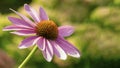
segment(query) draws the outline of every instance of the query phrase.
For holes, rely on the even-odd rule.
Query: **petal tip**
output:
[[[28,5],[29,4],[25,3],[24,6]]]
[[[51,62],[53,60],[51,59],[47,59],[47,62]]]
[[[5,28],[3,28],[2,31],[9,31]]]
[[[15,18],[14,17],[10,17],[9,15],[8,20],[12,22],[13,22]]]
[[[49,20],[48,16],[44,9],[43,9],[41,6],[39,10],[40,12],[40,16],[41,20]]]
[[[40,10],[44,10],[41,6],[40,9]]]
[[[67,58],[67,56],[63,57],[62,57],[59,59],[66,60]]]
[[[14,12],[17,12],[11,8],[8,9]]]
[[[71,56],[76,58],[80,58],[81,54],[80,56],[80,53],[77,53],[73,54],[68,54]]]
[[[8,15],[8,19],[11,19],[10,15],[9,17]]]
[[[79,58],[82,56],[79,54],[74,57]]]
[[[20,49],[24,49],[28,47],[22,46],[17,47]]]
[[[29,7],[31,7],[27,4],[24,4],[24,6],[25,10],[29,10],[30,11]]]

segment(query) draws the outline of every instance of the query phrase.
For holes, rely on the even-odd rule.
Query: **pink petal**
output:
[[[53,47],[54,53],[55,55],[59,57],[59,58],[63,60],[67,59],[67,56],[65,52],[56,42],[52,41],[51,42]]]
[[[20,50],[21,49],[27,48],[34,45],[39,39],[39,37],[35,36],[31,36],[33,37],[29,37],[23,40],[19,46]]]
[[[43,39],[42,37],[38,40],[37,44],[39,49],[43,51],[44,49],[45,51],[45,47],[46,43],[45,45],[46,41],[44,37]]]
[[[49,40],[46,40],[48,45],[49,50],[52,56],[53,56],[53,48]]]
[[[17,25],[21,25],[29,27],[34,28],[32,27],[31,26],[31,25],[25,21],[21,19],[13,17],[8,17],[8,18],[13,24]]]
[[[9,9],[18,15],[25,21],[31,25],[33,28],[35,25],[30,19],[23,15],[19,13],[12,9]]]
[[[2,30],[4,31],[17,30],[26,30],[27,29],[32,30],[34,29],[24,26],[22,26],[18,25],[20,26],[13,25],[9,25],[11,26],[7,26]]]
[[[27,4],[25,4],[24,7],[27,12],[28,12],[35,22],[38,22],[36,23],[40,22],[40,21],[39,17],[37,13],[32,7]]]
[[[19,36],[24,36],[35,35],[36,34],[34,30],[19,30],[15,32],[11,32],[12,34],[21,35]]]
[[[80,54],[78,50],[71,44],[62,38],[61,37],[58,37],[57,41],[56,39],[57,44],[59,44],[62,49],[69,55],[73,57],[79,58],[80,56]]]
[[[46,13],[42,7],[41,6],[39,10],[40,12],[40,16],[41,20],[49,20],[49,19]]]
[[[58,28],[59,32],[59,35],[63,37],[70,36],[74,31],[73,27],[71,26],[62,26]]]
[[[46,40],[46,46],[44,51],[42,52],[45,59],[49,62],[52,60],[53,55],[53,51],[52,46],[49,41]]]

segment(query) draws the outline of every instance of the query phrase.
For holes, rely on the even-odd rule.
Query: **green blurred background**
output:
[[[9,57],[10,57],[14,60],[15,64],[15,68],[21,63],[31,50],[33,47],[21,50],[17,48],[20,43],[25,37],[21,37],[16,35],[11,34],[8,32],[3,32],[2,29],[6,26],[11,24],[9,20],[8,22],[7,16],[18,16],[16,15],[8,9],[11,8],[12,8],[28,16],[23,7],[24,4],[27,3],[29,4],[37,10],[38,10],[39,6],[45,7],[44,8],[49,16],[50,19],[55,21],[59,26],[64,25],[71,25],[75,27],[75,33],[71,36],[66,38],[66,39],[77,47],[81,53],[81,58],[77,59],[69,56],[67,60],[63,61],[56,57],[54,57],[52,62],[47,62],[43,57],[40,50],[37,51],[34,55],[29,61],[26,65],[25,68],[120,68],[120,0],[1,0],[0,3],[0,49],[1,49],[7,53]]]

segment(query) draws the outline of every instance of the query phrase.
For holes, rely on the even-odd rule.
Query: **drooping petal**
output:
[[[71,26],[62,26],[58,28],[59,32],[59,35],[63,37],[70,36],[74,31],[73,27]]]
[[[25,9],[33,19],[36,23],[40,22],[40,21],[39,17],[37,13],[32,7],[27,4],[25,4],[24,7]]]
[[[25,26],[22,26],[18,25],[20,26],[13,25],[9,25],[11,26],[7,26],[2,30],[4,31],[17,30],[27,30],[25,29],[34,30],[31,28],[29,28]]]
[[[43,39],[42,37],[38,40],[37,44],[39,49],[43,51],[44,49],[45,51],[45,47],[46,43],[45,45],[46,41],[44,37]]]
[[[53,46],[49,43],[50,42],[46,40],[46,46],[44,51],[42,52],[45,59],[49,62],[52,60],[53,54],[53,49],[51,49],[52,47]]]
[[[35,26],[35,22],[34,24],[30,19],[23,15],[19,13],[12,9],[9,9],[18,15],[25,21],[31,25],[33,28]]]
[[[79,53],[78,49],[77,49],[71,44],[64,39],[60,37],[58,37],[58,39],[56,41],[65,52],[69,55],[73,57],[79,58],[80,57],[80,53]]]
[[[39,12],[40,12],[40,16],[41,20],[49,20],[49,19],[46,13],[42,7],[40,7]]]
[[[29,37],[23,40],[19,46],[20,50],[21,49],[27,48],[34,45],[39,39],[39,37],[35,36],[31,36],[33,37]]]
[[[12,32],[10,33],[22,36],[26,36],[35,35],[36,34],[34,30],[17,30],[19,31]]]
[[[18,18],[12,17],[8,17],[8,18],[13,24],[18,25],[23,25],[24,26],[33,28],[34,27],[30,27],[32,26],[27,22],[24,20]]]
[[[54,53],[55,55],[59,57],[59,58],[63,60],[67,59],[67,56],[65,52],[56,42],[52,41],[51,42],[53,47]]]
[[[52,56],[53,56],[53,49],[52,45],[49,40],[46,40],[48,45],[48,48]]]

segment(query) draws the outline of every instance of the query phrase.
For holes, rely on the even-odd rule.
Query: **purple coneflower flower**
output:
[[[8,17],[8,18],[13,24],[4,28],[5,32],[6,31],[14,30],[14,32],[11,32],[11,33],[22,36],[29,36],[29,37],[23,40],[19,46],[20,50],[21,49],[27,48],[36,44],[37,44],[38,48],[41,50],[43,55],[45,59],[49,62],[52,60],[53,55],[55,55],[59,57],[61,59],[65,60],[67,57],[67,53],[70,56],[78,58],[80,57],[79,51],[71,44],[64,39],[64,37],[70,36],[74,31],[73,27],[71,26],[63,26],[57,27],[57,26],[51,19],[50,21],[46,13],[43,8],[40,7],[39,12],[41,13],[37,14],[36,12],[33,8],[26,4],[25,3],[24,8],[26,11],[31,17],[34,21],[34,22],[30,20],[30,19],[23,15],[19,13],[12,9],[11,10],[17,14],[17,15],[21,17],[20,18],[12,17]]]

